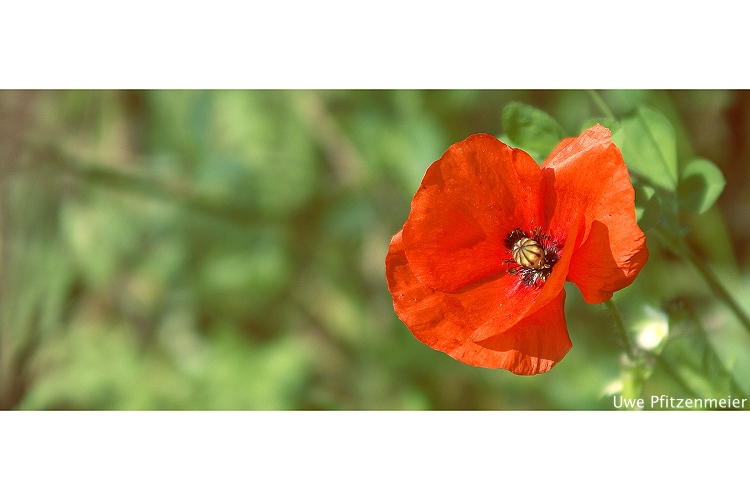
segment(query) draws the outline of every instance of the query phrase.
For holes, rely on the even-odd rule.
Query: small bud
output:
[[[646,314],[647,318],[636,327],[637,332],[636,337],[636,342],[640,348],[648,351],[652,351],[659,347],[664,341],[668,335],[669,327],[667,315],[661,311],[656,310],[646,305]]]

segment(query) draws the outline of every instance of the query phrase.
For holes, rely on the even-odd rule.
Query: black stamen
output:
[[[528,239],[529,235],[519,228],[516,228],[507,236],[504,242],[506,247],[511,252],[516,243],[522,238],[527,237]]]

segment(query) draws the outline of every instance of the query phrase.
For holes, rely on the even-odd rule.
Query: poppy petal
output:
[[[467,342],[446,353],[458,360],[468,364],[490,368],[502,368],[519,375],[532,375],[546,372],[562,359],[572,346],[568,333],[564,315],[565,290],[563,288],[556,298],[534,313],[528,316],[506,331],[482,341],[476,342]]]
[[[404,248],[413,273],[427,287],[448,292],[457,290],[471,283],[507,269],[505,261],[507,257],[503,241],[516,226],[526,230],[543,223],[542,185],[543,179],[539,166],[526,152],[509,147],[489,134],[476,134],[450,147],[443,156],[429,167],[419,188],[412,201],[410,214],[403,228]]]
[[[505,303],[505,307],[497,310],[486,308],[491,314],[490,318],[486,323],[475,329],[470,336],[471,340],[477,343],[497,335],[497,331],[503,331],[514,325],[523,318],[527,317],[536,313],[557,297],[564,286],[571,260],[575,255],[580,225],[580,221],[576,220],[571,226],[562,248],[563,252],[559,260],[555,265],[552,272],[541,288],[530,288],[520,283],[515,276],[510,281],[511,299]],[[506,319],[509,311],[516,313],[512,322]]]
[[[505,273],[491,280],[487,280],[459,293],[446,293],[432,289],[422,284],[412,271],[403,246],[402,231],[393,236],[386,261],[386,277],[393,297],[394,309],[399,317],[419,340],[433,348],[444,352],[465,363],[494,368],[504,368],[519,374],[531,374],[545,372],[561,359],[570,347],[562,309],[564,290],[561,282],[557,294],[541,305],[532,301],[542,296],[542,291],[533,289],[518,293],[516,277]],[[528,314],[533,305],[539,305],[538,311]],[[472,333],[483,332],[475,338]],[[515,309],[519,304],[523,311]]]
[[[538,290],[531,290],[532,295],[517,293],[518,278],[504,272],[468,286],[458,292],[442,292],[426,286],[416,277],[404,251],[402,230],[392,238],[386,261],[386,278],[393,297],[394,310],[399,317],[415,335],[429,345],[443,345],[448,346],[455,342],[462,342],[478,329],[491,320],[502,329],[509,328],[523,317],[523,313],[530,308],[539,294]],[[426,342],[422,337],[432,339]]]
[[[568,279],[578,286],[586,302],[599,303],[609,299],[613,293],[632,283],[647,259],[648,253],[645,244],[645,236],[636,223],[633,187],[625,164],[618,148],[612,143],[609,130],[599,125],[595,125],[576,138],[564,140],[542,165],[546,183],[545,212],[550,222],[550,232],[554,234],[564,230],[577,215],[583,216],[584,229],[580,245],[571,259]]]
[[[598,220],[593,222],[588,238],[573,256],[570,266],[568,279],[577,285],[587,303],[594,304],[609,300],[615,292],[631,284],[647,261],[648,251],[645,245],[645,237],[635,223],[629,224],[625,217],[614,218],[613,224],[606,225]]]

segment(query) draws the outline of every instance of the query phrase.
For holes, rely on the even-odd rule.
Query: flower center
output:
[[[521,237],[513,246],[512,251],[513,259],[520,265],[527,268],[539,269],[543,267],[545,263],[545,252],[541,245],[536,240],[526,237]]]
[[[534,230],[532,234],[527,233],[519,228],[515,228],[505,239],[505,245],[512,258],[506,259],[506,263],[509,267],[508,273],[515,276],[519,276],[521,282],[527,286],[540,287],[550,275],[553,267],[560,257],[561,247],[546,234],[542,234],[540,228]]]

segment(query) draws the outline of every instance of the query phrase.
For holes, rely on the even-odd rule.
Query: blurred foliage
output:
[[[534,121],[507,131],[529,105],[542,112],[543,129],[559,136],[575,136],[587,123],[612,121],[587,91],[318,91],[0,91],[0,190],[2,243],[0,258],[0,407],[23,409],[612,409],[612,394],[621,392],[621,347],[606,307],[586,305],[575,287],[567,285],[566,317],[574,347],[552,371],[531,378],[464,365],[419,343],[395,316],[385,281],[383,264],[391,236],[401,228],[425,169],[453,143],[480,131],[520,141],[535,139]],[[676,156],[659,163],[655,188],[671,188],[682,178],[682,205],[696,213],[680,213],[692,250],[710,266],[745,311],[750,310],[749,256],[750,228],[750,93],[731,91],[609,91],[598,93],[627,133],[641,124],[673,142]],[[662,212],[653,186],[637,185],[639,218],[647,236],[650,259],[635,284],[614,296],[628,329],[635,332],[653,309],[668,314],[669,335],[638,380],[642,396],[702,397],[750,393],[750,337],[692,266],[651,230]],[[644,157],[661,153],[657,150],[629,150],[635,175],[654,173]],[[534,153],[543,157],[553,145],[539,139]]]

